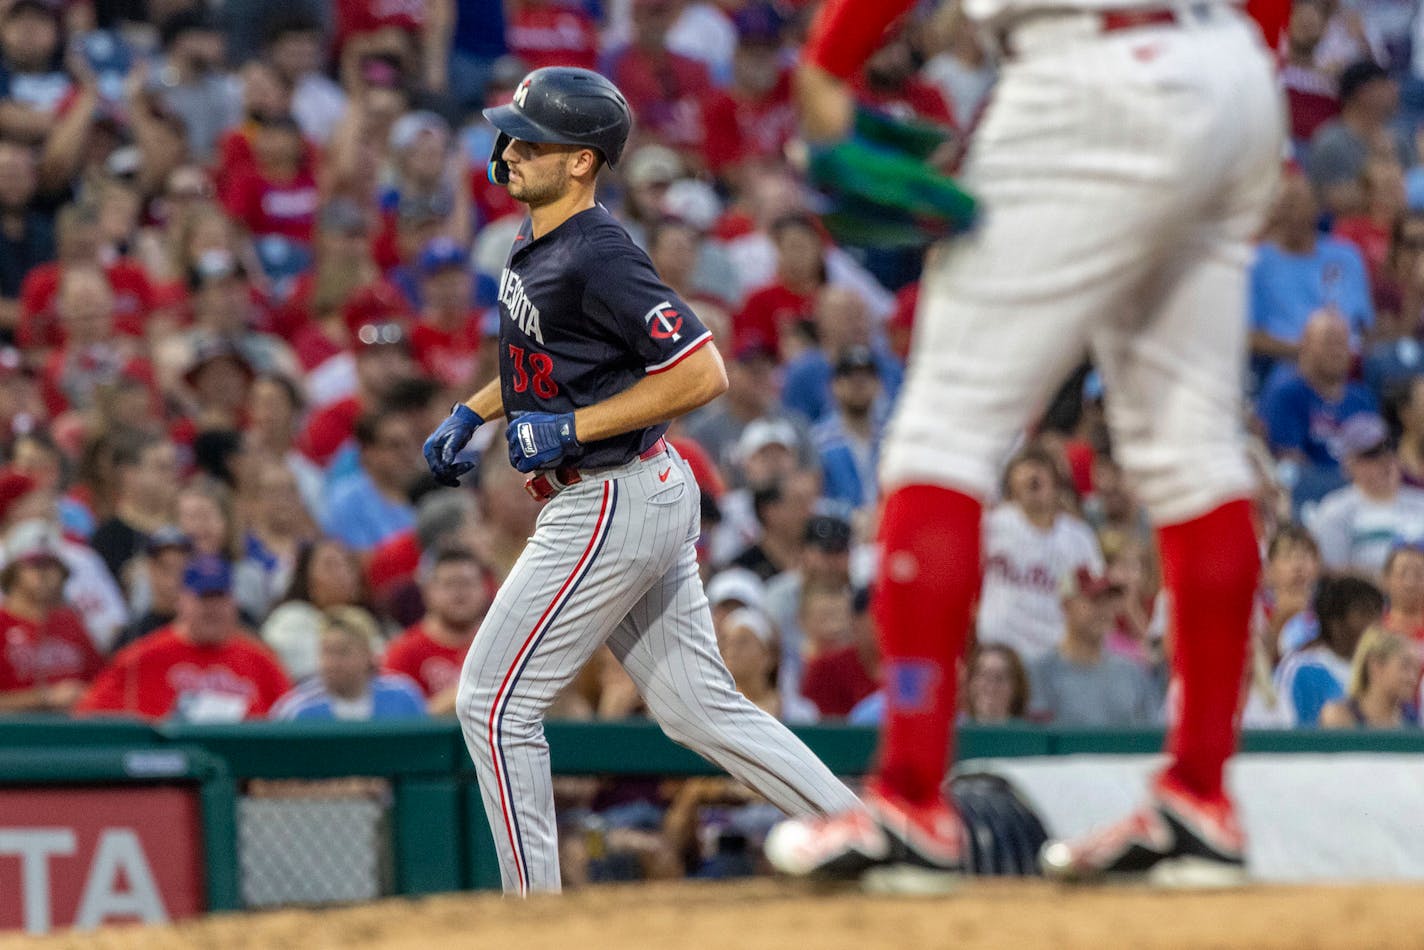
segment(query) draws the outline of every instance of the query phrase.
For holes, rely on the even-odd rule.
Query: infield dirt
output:
[[[854,892],[820,893],[770,879],[724,884],[685,883],[599,888],[523,902],[472,894],[389,900],[344,908],[222,915],[161,927],[115,927],[85,934],[0,937],[0,947],[30,950],[73,948],[108,950],[301,950],[377,948],[384,950],[451,950],[462,947],[531,950],[917,950],[992,948],[1074,950],[1244,948],[1251,950],[1331,948],[1370,950],[1424,947],[1424,885],[1261,886],[1220,893],[1165,893],[1129,887],[1066,890],[1035,881],[976,881],[951,897],[928,899],[869,898]]]

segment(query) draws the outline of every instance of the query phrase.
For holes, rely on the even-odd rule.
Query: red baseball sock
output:
[[[942,801],[941,788],[951,747],[951,724],[956,713],[957,663],[962,652],[981,581],[981,502],[959,492],[929,485],[912,485],[895,490],[886,500],[880,532],[882,562],[873,608],[882,652],[886,708],[875,786],[885,793],[917,805]]]
[[[1192,521],[1161,527],[1159,537],[1164,583],[1170,593],[1173,646],[1173,673],[1180,691],[1180,706],[1166,746],[1171,759],[1167,776],[1206,800],[1223,796],[1223,770],[1237,743],[1236,716],[1249,637],[1249,624],[1260,567],[1258,543],[1252,525],[1249,502],[1238,499]]]

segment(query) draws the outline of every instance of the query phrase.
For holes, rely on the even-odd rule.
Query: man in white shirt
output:
[[[1385,422],[1378,415],[1367,413],[1350,417],[1341,427],[1338,444],[1351,484],[1325,495],[1307,522],[1320,547],[1321,556],[1326,568],[1362,571],[1378,577],[1397,538],[1412,539],[1424,536],[1424,491],[1402,485],[1400,468]]]
[[[1063,511],[1059,495],[1060,481],[1052,458],[1041,449],[1029,448],[1011,460],[1004,479],[1004,502],[987,515],[984,522],[985,571],[978,615],[978,640],[982,643],[1002,643],[1014,648],[1027,664],[1055,650],[1062,636],[1064,620],[1059,591],[1065,577],[1086,566],[1094,576],[1104,571],[1104,562],[1094,534],[1084,521]]]

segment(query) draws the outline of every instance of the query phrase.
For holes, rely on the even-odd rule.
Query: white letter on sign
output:
[[[163,923],[169,920],[138,837],[132,829],[112,828],[103,831],[86,881],[74,924],[77,929],[92,929],[112,917],[139,917],[144,923]],[[125,893],[117,890],[121,874],[127,878],[129,888]]]
[[[50,855],[65,856],[73,854],[76,848],[76,838],[72,830],[61,828],[12,829],[0,829],[0,856],[16,855],[21,859],[24,929],[31,934],[46,934],[51,930],[49,860]]]

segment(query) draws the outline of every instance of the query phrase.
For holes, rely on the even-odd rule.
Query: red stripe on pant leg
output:
[[[495,739],[495,728],[499,709],[504,699],[504,695],[521,660],[542,627],[579,574],[590,556],[603,529],[612,483],[605,482],[600,512],[589,541],[578,562],[529,633],[516,655],[497,691],[488,722],[488,738],[503,819],[515,860],[521,896],[527,891],[527,885],[512,822],[510,807],[505,795],[505,787],[500,765],[502,753]]]

